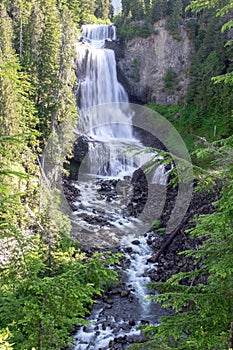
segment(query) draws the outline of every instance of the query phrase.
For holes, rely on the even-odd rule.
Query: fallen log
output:
[[[173,241],[176,236],[182,229],[185,223],[189,220],[193,213],[193,211],[191,211],[182,221],[177,227],[170,235],[167,240],[163,243],[160,249],[153,255],[149,258],[147,260],[148,262],[152,262],[155,263],[158,259],[165,251]]]

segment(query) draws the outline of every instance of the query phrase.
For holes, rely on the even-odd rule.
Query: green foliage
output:
[[[174,91],[175,87],[176,86],[178,82],[177,75],[171,68],[168,68],[164,78],[164,84],[166,88],[170,91]]]
[[[32,149],[36,144],[36,136],[39,134],[33,129],[37,126],[37,121],[35,109],[30,100],[29,96],[31,85],[26,74],[20,73],[20,65],[12,45],[13,33],[11,20],[7,13],[5,7],[1,4],[0,23],[0,33],[2,41],[0,52],[0,131],[1,135],[0,142],[1,156],[0,154],[1,176],[0,185],[1,205],[2,213],[1,217],[3,226],[10,221],[12,225],[16,224],[20,227],[24,227],[29,223],[29,218],[23,214],[25,210],[25,202],[30,203],[37,184],[36,180],[32,181],[31,177],[37,174],[37,167],[34,162],[35,158]],[[4,227],[2,234],[4,238]],[[27,201],[26,198],[26,190],[27,192]]]
[[[198,106],[188,104],[184,106],[178,105],[165,106],[156,104],[152,102],[148,106],[169,120],[175,127],[183,139],[192,157],[193,164],[198,164],[205,167],[210,163],[196,157],[194,152],[197,148],[197,146],[202,149],[200,138],[204,135],[207,140],[212,141],[217,140],[222,137],[228,137],[232,132],[233,124],[233,120],[230,114],[230,111],[224,113],[219,111],[217,106],[215,107],[211,105],[204,109],[199,109]]]
[[[59,17],[56,7],[56,2],[51,0],[48,2],[41,1],[41,12],[44,19],[42,35],[41,36],[38,50],[39,52],[37,70],[37,77],[36,94],[35,99],[40,121],[41,130],[45,136],[49,135],[51,128],[56,123],[57,107],[57,92],[59,85],[59,79],[58,75],[59,67],[59,54],[61,37],[61,33]]]
[[[162,105],[158,105],[153,102],[152,101],[149,105],[148,103],[148,107],[154,110],[159,113],[163,116],[169,119],[173,118],[177,113],[180,113],[181,107],[182,106],[176,105],[172,105],[168,106]]]
[[[158,229],[160,225],[160,220],[154,220],[152,223],[154,229]]]
[[[179,24],[183,23],[184,15],[184,7],[187,5],[185,0],[166,1],[160,0],[136,0],[132,1],[124,0],[122,2],[122,13],[114,18],[114,20],[118,25],[121,20],[121,25],[128,26],[128,30],[130,30],[131,24],[143,22],[147,23],[151,33],[154,31],[149,27],[160,19],[167,17],[166,27],[170,32],[176,40],[181,40],[179,29]],[[122,36],[128,40],[134,37],[134,36],[127,37],[127,28],[121,32]],[[138,33],[135,33],[135,36],[139,35]],[[120,31],[121,29],[120,25],[119,27]]]
[[[19,214],[20,201],[16,201],[21,194],[9,195],[5,184],[2,190],[1,211],[3,215],[1,225],[1,260],[9,249],[9,254],[1,266],[0,289],[0,322],[3,327],[10,327],[15,349],[27,349],[44,347],[48,349],[60,348],[71,342],[70,334],[75,324],[82,324],[85,316],[89,311],[93,303],[93,294],[98,295],[115,281],[117,276],[115,271],[107,267],[118,262],[118,257],[114,257],[109,253],[95,253],[92,258],[87,258],[79,249],[76,241],[69,238],[70,226],[69,219],[60,211],[60,195],[58,191],[43,191],[43,197],[44,201],[41,210],[42,221],[40,222],[33,215],[34,226],[34,235],[26,234],[17,227],[19,219],[14,214]],[[4,172],[4,176],[12,176],[22,177],[21,174],[8,170]],[[10,207],[11,221],[5,211]],[[3,141],[13,143],[17,142],[12,138]]]
[[[220,75],[224,72],[231,70],[231,66],[228,66],[228,62],[232,53],[224,48],[224,43],[223,38],[221,38],[216,34],[211,31],[212,26],[210,25],[204,39],[203,43],[199,48],[193,60],[190,72],[190,83],[187,98],[187,102],[196,104],[199,108],[203,109],[209,106],[216,109],[217,113],[228,113],[231,109],[232,91],[230,86],[219,84],[220,85],[213,84],[212,77],[215,76]],[[224,98],[224,105],[220,107],[219,101]]]
[[[216,109],[215,114],[229,114],[232,108],[232,90],[229,85],[219,84],[214,84],[213,81],[220,82],[230,82],[232,73],[232,62],[233,48],[229,44],[229,38],[227,32],[220,32],[224,22],[223,18],[215,18],[215,10],[211,8],[207,10],[202,10],[202,13],[199,19],[189,22],[189,28],[191,28],[191,38],[195,45],[196,53],[193,58],[190,73],[190,81],[187,99],[188,103],[196,104],[199,108],[203,109],[209,106]],[[213,78],[214,76],[218,76],[218,78]],[[222,29],[226,30],[227,26]],[[194,6],[195,2],[191,4]],[[207,3],[205,5],[209,7]],[[224,100],[224,103],[220,102]]]
[[[100,18],[106,21],[107,20],[112,18],[113,14],[113,7],[111,3],[111,1],[107,0],[96,0],[95,3],[95,8],[96,8],[94,13],[97,18]]]
[[[77,113],[72,89],[75,81],[73,66],[77,33],[77,27],[86,22],[97,23],[108,22],[112,15],[112,8],[109,1],[77,0],[20,1],[9,0],[1,2],[0,9],[0,167],[1,250],[0,301],[0,319],[2,330],[0,334],[0,347],[5,350],[13,347],[18,350],[35,348],[58,349],[71,343],[70,334],[75,324],[82,324],[93,303],[93,295],[99,295],[117,279],[116,273],[109,267],[119,259],[108,253],[96,253],[87,258],[79,249],[78,243],[70,239],[70,222],[61,209],[61,193],[55,188],[57,175],[61,173],[64,160],[71,149],[72,136],[70,132],[77,121]],[[186,277],[192,280],[200,275],[208,276],[208,284],[185,287],[178,281],[187,276],[181,275],[158,287],[161,291],[161,301],[168,305],[173,304],[175,309],[183,311],[185,306],[186,314],[178,314],[175,322],[165,319],[162,328],[147,327],[148,334],[160,334],[158,343],[151,339],[143,348],[169,348],[176,345],[170,343],[171,336],[178,341],[179,348],[192,349],[223,348],[228,344],[230,315],[232,315],[232,269],[230,265],[232,248],[232,162],[232,138],[213,144],[213,149],[199,148],[195,157],[207,164],[214,160],[210,165],[211,171],[202,171],[202,180],[205,185],[219,178],[225,182],[215,215],[202,217],[193,233],[203,239],[204,243],[197,251],[184,253],[206,263],[200,269]],[[223,82],[232,82],[232,49],[226,35],[220,34],[221,20],[209,20],[210,14],[204,14],[197,23],[188,22],[197,52],[191,70],[191,81],[188,98],[189,104],[184,110],[179,106],[172,106],[165,110],[165,106],[152,106],[166,115],[188,138],[192,135],[210,136],[210,140],[221,136],[228,137],[232,130],[232,120],[228,112],[232,107],[232,89],[225,86]],[[173,36],[179,39],[178,22],[183,23],[183,8],[186,1],[177,0],[173,2],[137,0],[131,2],[123,0],[123,13],[118,18],[120,33],[128,40],[135,36],[148,37],[153,30],[151,23],[165,16],[169,16],[168,25]],[[52,164],[53,178],[46,173],[40,178],[39,170],[41,150],[38,145],[39,140],[41,148],[47,145],[46,157],[54,146],[58,150]],[[139,79],[138,62],[134,62],[135,79]],[[222,30],[229,30],[233,25],[231,20],[223,25]],[[231,3],[227,2],[226,7],[217,11],[227,12]],[[168,76],[168,89],[173,78]],[[214,80],[210,80],[213,75],[219,76]],[[162,337],[167,345],[162,345]],[[48,181],[45,186],[42,179]],[[193,327],[187,327],[193,321]],[[65,146],[60,151],[59,145]]]
[[[69,246],[65,249],[61,239],[60,244],[63,249],[58,249],[52,253],[53,269],[47,265],[45,256],[38,240],[34,238],[26,240],[19,232],[15,232],[15,238],[21,242],[16,252],[12,252],[11,261],[1,268],[1,286],[0,321],[3,326],[9,325],[14,337],[15,349],[30,348],[34,345],[36,348],[57,349],[71,342],[70,334],[75,324],[84,324],[83,318],[89,311],[93,303],[93,294],[98,295],[108,286],[116,280],[116,272],[106,267],[110,264],[117,263],[117,258],[112,257],[110,253],[94,254],[92,258],[88,258],[75,247],[76,243],[71,240]],[[31,248],[27,245],[31,242]],[[27,247],[26,252],[23,247]]]
[[[169,3],[165,1],[161,0],[155,0],[157,1],[152,1],[151,12],[151,18],[152,22],[155,22],[162,18],[166,17],[167,13],[168,13],[168,9]]]
[[[172,3],[171,8],[171,12],[167,18],[166,27],[170,32],[175,40],[179,41],[182,39],[180,35],[180,28],[179,26],[181,23],[183,9],[182,0],[177,0],[173,2]]]
[[[153,33],[153,28],[146,22],[141,23],[137,21],[131,21],[130,19],[126,19],[124,20],[121,15],[119,15],[114,18],[114,21],[118,28],[118,34],[127,40],[131,40],[135,37],[141,37],[145,38],[149,36]]]
[[[11,333],[10,333],[8,328],[1,330],[0,331],[0,349],[3,350],[13,350],[12,343],[11,345],[8,341],[11,336]]]
[[[152,102],[147,106],[150,108],[161,114],[164,117],[168,119],[168,121],[172,123],[175,127],[181,136],[185,143],[189,151],[192,152],[195,148],[195,141],[196,141],[195,137],[193,133],[193,121],[191,118],[191,112],[189,111],[192,111],[194,107],[192,106],[187,106],[183,107],[180,105],[173,105],[169,106],[161,105],[156,105],[156,104]],[[210,129],[208,127],[208,133]]]

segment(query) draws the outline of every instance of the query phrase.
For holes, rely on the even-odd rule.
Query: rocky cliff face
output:
[[[132,102],[139,102],[146,103],[152,101],[161,104],[170,105],[182,101],[187,91],[188,81],[188,72],[190,64],[192,51],[192,46],[184,27],[180,26],[180,36],[181,40],[175,40],[169,32],[165,28],[165,18],[154,24],[154,30],[156,34],[152,34],[147,38],[143,38],[137,37],[127,43],[125,48],[123,57],[116,52],[118,72],[118,78],[126,89]]]

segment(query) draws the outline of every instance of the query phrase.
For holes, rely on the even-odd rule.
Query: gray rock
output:
[[[138,240],[133,240],[131,243],[135,245],[140,245],[140,241]]]
[[[132,102],[140,102],[145,103],[152,101],[161,104],[170,105],[182,100],[187,92],[188,82],[188,70],[191,62],[190,58],[193,51],[192,46],[184,26],[180,26],[180,36],[181,40],[175,40],[169,32],[165,28],[165,19],[162,19],[154,24],[154,29],[158,34],[152,34],[147,38],[136,37],[126,43],[124,58],[120,58],[117,65],[118,71],[118,78],[126,89]],[[177,80],[172,90],[165,87],[164,80],[169,67],[175,73]],[[137,69],[137,74],[134,73]]]

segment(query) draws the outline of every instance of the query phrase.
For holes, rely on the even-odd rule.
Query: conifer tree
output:
[[[7,168],[15,172],[28,173],[32,174],[36,172],[36,166],[33,165],[34,157],[32,152],[29,147],[35,142],[35,135],[33,130],[36,126],[37,120],[35,116],[35,110],[28,96],[29,91],[31,87],[25,75],[20,72],[20,65],[12,45],[13,38],[12,23],[3,4],[1,5],[0,24],[0,38],[1,42],[0,53],[0,130],[3,137],[2,142],[1,163]],[[21,187],[19,182],[16,177],[12,182],[11,191],[12,195],[20,191]],[[23,190],[27,187],[29,197],[34,188],[29,189],[29,181],[21,183]],[[2,182],[10,180],[4,178]],[[21,139],[21,142],[17,141],[16,138]],[[17,218],[15,217],[16,223]]]
[[[168,17],[166,25],[167,29],[168,29],[175,39],[180,40],[179,29],[180,31],[179,25],[181,21],[182,18],[183,8],[182,0],[174,0],[176,1],[171,1],[168,5],[169,16]]]
[[[57,108],[56,94],[59,84],[59,79],[58,75],[59,67],[59,55],[61,36],[61,28],[59,18],[59,13],[56,7],[56,1],[54,0],[45,1],[41,0],[40,5],[44,17],[43,30],[40,42],[39,41],[38,75],[38,85],[36,88],[36,105],[38,110],[40,123],[40,129],[46,137],[49,135],[51,129],[56,125],[58,108]]]
[[[1,68],[0,82],[1,86],[0,115],[1,118],[0,123],[1,135],[10,135],[19,133],[20,127],[20,108],[18,100],[18,84],[17,86],[18,77],[19,63],[16,57],[12,44],[13,33],[11,25],[11,21],[6,11],[5,7],[1,3],[0,14],[0,38],[1,42],[0,49],[0,70]]]
[[[152,4],[151,15],[152,21],[155,22],[160,19],[166,16],[168,7],[168,2],[166,2],[162,0],[152,0]]]

